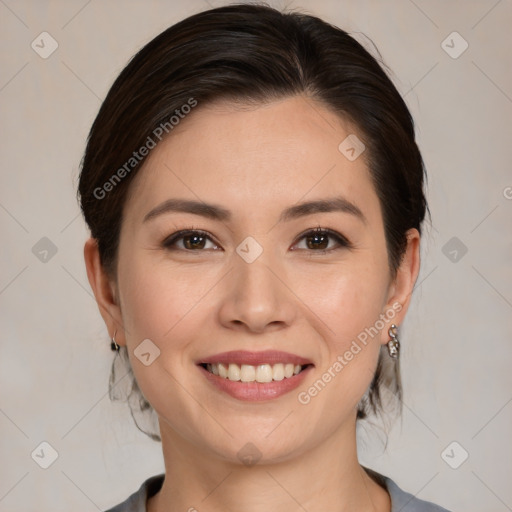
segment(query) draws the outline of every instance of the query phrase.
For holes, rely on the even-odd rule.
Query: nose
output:
[[[226,327],[246,332],[260,333],[282,329],[292,324],[296,314],[296,307],[294,303],[294,297],[282,267],[272,262],[270,257],[265,256],[265,250],[260,257],[249,264],[237,255],[234,255],[234,267],[230,273],[225,288],[219,313],[221,323]]]

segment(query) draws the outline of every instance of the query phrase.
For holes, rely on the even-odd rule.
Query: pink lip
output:
[[[231,351],[218,354],[197,361],[197,364],[202,364],[207,363],[216,364],[221,363],[226,365],[232,363],[239,365],[243,364],[256,366],[263,364],[293,363],[295,365],[305,365],[312,364],[311,361],[296,355],[286,352],[269,350],[269,351],[254,352],[246,351]]]
[[[298,374],[280,381],[274,381],[266,383],[233,381],[213,374],[209,372],[203,367],[199,365],[198,367],[203,373],[210,383],[222,391],[239,400],[246,401],[265,401],[277,398],[291,391],[299,386],[303,381],[307,374],[313,367],[312,365],[307,367]],[[232,358],[230,362],[234,362]]]

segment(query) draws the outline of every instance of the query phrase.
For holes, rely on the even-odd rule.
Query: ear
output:
[[[88,279],[95,296],[101,315],[107,327],[110,337],[116,333],[115,340],[120,345],[125,345],[124,330],[121,312],[116,295],[116,284],[106,273],[100,261],[99,251],[96,238],[89,238],[86,242],[84,248],[84,256]]]
[[[413,289],[417,279],[420,267],[420,236],[417,229],[412,228],[406,232],[407,242],[407,246],[396,275],[390,286],[385,311],[389,313],[385,317],[390,319],[381,333],[382,343],[389,342],[388,329],[394,323],[398,326],[403,322],[409,306]],[[394,316],[391,312],[395,312]]]

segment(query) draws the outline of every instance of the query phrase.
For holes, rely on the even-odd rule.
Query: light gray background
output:
[[[137,49],[170,25],[191,14],[226,2],[208,1],[0,1],[2,50],[0,87],[1,147],[0,223],[2,231],[0,274],[1,355],[0,360],[0,511],[53,510],[101,511],[126,498],[149,476],[163,471],[161,447],[135,429],[126,406],[108,401],[107,382],[112,357],[107,335],[86,277],[82,250],[87,234],[75,197],[76,180],[88,130],[111,83]],[[297,1],[287,5],[313,13],[351,32],[364,32],[375,42],[414,115],[429,176],[428,194],[434,226],[425,232],[422,268],[409,317],[402,331],[402,364],[405,393],[403,421],[395,423],[386,452],[375,428],[361,430],[360,462],[394,478],[404,489],[456,511],[512,511],[511,384],[512,241],[511,234],[512,201],[511,144],[512,82],[510,57],[512,13],[511,0],[493,1]],[[43,60],[30,46],[43,30],[49,32],[60,46],[51,56]],[[58,452],[58,459],[46,470],[38,466],[30,455],[45,440]],[[457,59],[450,57],[441,45],[456,30],[470,46]],[[42,237],[50,238],[58,252],[44,263],[31,250]],[[460,444],[444,454],[454,466],[467,450],[469,457],[458,469],[452,469],[440,455],[453,440]],[[466,254],[448,243],[454,236],[468,249]],[[452,38],[445,43],[458,51],[462,42]]]

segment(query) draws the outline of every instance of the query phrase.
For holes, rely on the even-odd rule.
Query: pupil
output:
[[[189,235],[189,236],[185,238],[185,246],[189,249],[202,248],[204,245],[204,237],[200,235]]]
[[[313,234],[315,235],[310,235],[308,238],[308,247],[311,248],[318,248],[325,249],[328,244],[328,240],[326,236],[323,234]],[[313,244],[310,244],[311,240],[314,240]],[[327,244],[325,243],[327,240]],[[319,244],[317,243],[320,242]]]

